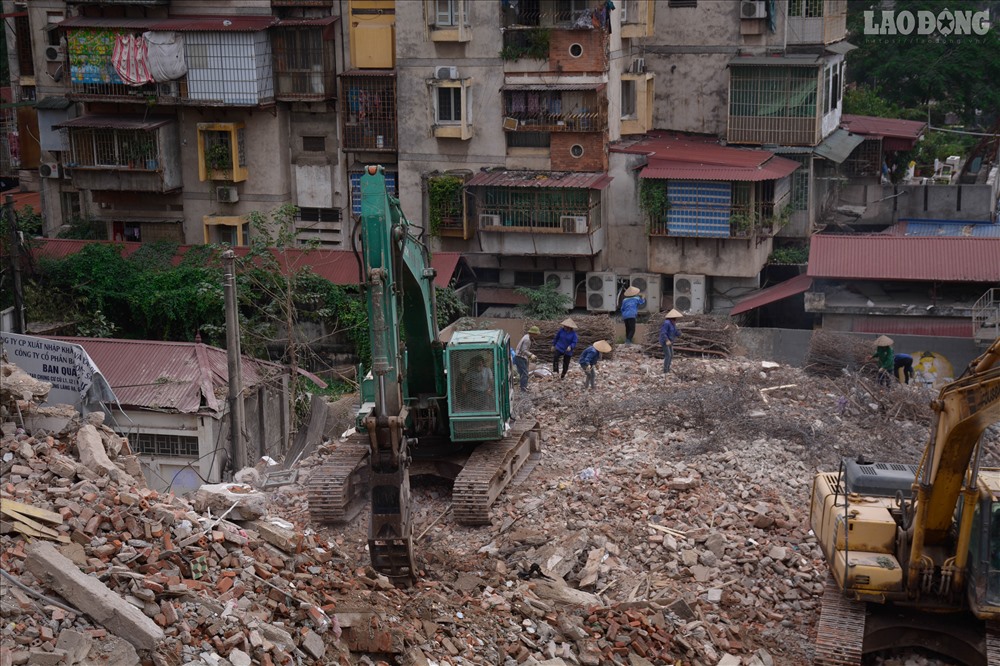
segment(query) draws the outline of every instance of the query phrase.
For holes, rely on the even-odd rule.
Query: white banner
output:
[[[113,392],[97,367],[81,345],[32,336],[1,332],[0,337],[7,360],[37,380],[48,382],[53,385],[45,404],[69,404],[79,409],[97,402],[118,402]]]

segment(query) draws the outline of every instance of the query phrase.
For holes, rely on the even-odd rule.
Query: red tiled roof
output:
[[[846,114],[841,116],[841,126],[852,133],[873,138],[881,138],[884,150],[896,151],[912,149],[927,127],[927,123],[920,121],[903,120]]]
[[[509,171],[500,169],[492,171],[484,171],[477,174],[466,183],[467,186],[482,186],[528,188],[574,188],[604,190],[610,183],[613,178],[604,172],[592,173],[529,171]]]
[[[790,279],[758,291],[739,301],[730,311],[730,315],[736,315],[807,291],[812,283],[812,279],[807,275],[798,275]]]
[[[279,265],[288,267],[292,272],[307,266],[311,268],[315,274],[337,285],[359,285],[359,272],[357,260],[353,252],[337,250],[307,250],[288,248],[283,254],[276,250],[271,251],[279,260]],[[95,241],[56,239],[38,239],[39,243],[32,251],[36,258],[60,259],[78,252],[89,244],[100,243],[109,244],[111,241]],[[447,287],[461,258],[461,253],[438,252],[431,255],[431,265],[437,272],[434,282],[435,286]],[[119,243],[114,243],[122,247],[124,256],[129,256],[142,247],[142,243]],[[174,261],[175,265],[194,246],[179,246]],[[244,257],[249,253],[249,248],[237,246],[234,250],[237,256]]]
[[[31,206],[34,212],[41,214],[42,212],[41,196],[40,192],[8,192],[3,195],[11,194],[14,198],[14,207],[15,211],[20,212],[24,210],[27,206]]]
[[[167,412],[198,413],[203,404],[209,412],[224,412],[228,383],[227,350],[198,343],[50,336],[42,336],[82,346],[104,375],[122,406],[149,408]],[[256,386],[285,371],[279,365],[243,356],[241,370],[243,383],[247,387]],[[305,372],[314,382],[319,379]]]
[[[837,278],[887,280],[906,280],[966,282],[1000,282],[1000,238],[916,237],[851,234],[838,235],[818,234],[811,238],[807,275],[814,278]]]
[[[754,181],[778,179],[790,174],[799,166],[798,162],[777,156],[769,151],[720,146],[714,138],[698,136],[689,136],[666,132],[652,132],[637,140],[613,147],[612,151],[634,154],[646,155],[648,159],[640,174],[641,178],[740,181]]]

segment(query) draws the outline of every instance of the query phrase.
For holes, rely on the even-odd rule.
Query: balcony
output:
[[[550,27],[539,27],[512,25],[503,29],[503,47],[499,55],[504,62],[504,71],[510,73],[541,73],[548,72],[562,74],[604,74],[608,68],[608,35],[606,31],[592,26],[579,28],[569,24],[561,24]]]
[[[822,138],[822,111],[820,97],[820,80],[823,62],[816,57],[767,58],[738,58],[731,62],[727,141],[732,144],[740,144],[796,146],[815,146]]]
[[[53,126],[69,132],[70,154],[65,166],[69,169],[74,186],[83,190],[152,192],[163,193],[179,189],[182,185],[177,123],[173,118],[158,117],[94,116],[79,117]]]
[[[66,0],[66,5],[98,5],[121,6],[165,6],[169,5],[169,0]]]
[[[272,39],[274,54],[275,93],[277,100],[302,101],[333,99],[336,95],[335,64],[335,43],[331,33],[337,18],[331,17],[325,19],[309,20],[284,20],[273,30]]]
[[[603,132],[608,130],[607,100],[603,84],[583,85],[561,84],[546,85],[504,86],[504,129],[508,131],[529,132]]]
[[[847,34],[847,0],[789,0],[787,40],[789,45],[820,44],[830,44],[845,39]]]
[[[729,183],[721,182],[671,181],[666,185],[670,204],[665,216],[649,223],[649,236],[654,237],[669,237],[755,239],[758,244],[770,237],[788,221],[790,197],[789,180],[778,181],[783,187],[779,189],[777,198],[774,198],[776,181],[763,181],[756,183],[741,182]],[[748,203],[731,203],[735,200]]]
[[[354,70],[341,75],[343,93],[341,102],[342,150],[349,152],[395,152],[398,147],[396,113],[396,79],[394,70]]]

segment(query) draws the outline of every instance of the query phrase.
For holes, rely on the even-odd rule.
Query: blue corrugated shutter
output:
[[[359,217],[361,214],[361,198],[360,183],[362,174],[359,172],[351,172],[349,176],[351,188],[351,209],[353,215]],[[384,171],[387,188],[391,196],[398,196],[396,183],[397,173],[390,171]]]
[[[670,180],[667,185],[667,193],[670,203],[667,219],[668,234],[672,236],[717,237],[730,237],[730,216],[732,204],[731,184],[727,182],[682,181]]]

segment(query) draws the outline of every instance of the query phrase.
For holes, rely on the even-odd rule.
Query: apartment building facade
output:
[[[336,123],[337,74],[344,58],[334,0],[34,0],[28,3],[4,0],[5,12],[18,16],[17,51],[28,50],[34,69],[31,79],[20,74],[17,83],[34,91],[41,153],[37,175],[45,212],[45,233],[51,236],[72,220],[83,217],[104,227],[108,238],[126,241],[226,242],[245,245],[249,234],[247,215],[253,211],[270,211],[284,204],[297,204],[299,236],[335,249],[345,244],[341,210],[349,206]]]

